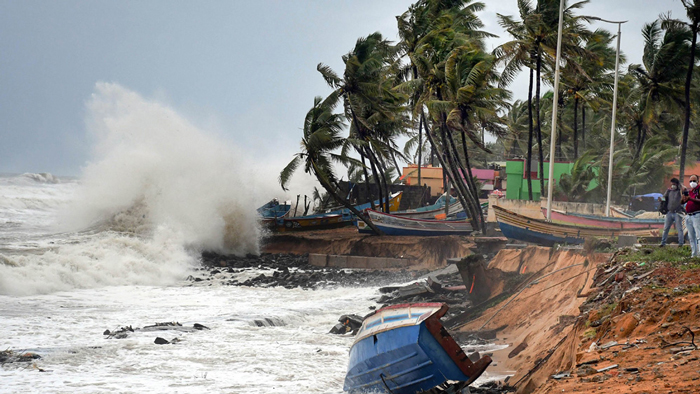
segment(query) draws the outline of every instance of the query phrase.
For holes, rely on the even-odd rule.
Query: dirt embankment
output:
[[[505,344],[509,347],[494,353],[495,366],[489,367],[499,372],[510,372],[516,374],[507,381],[511,385],[517,384],[518,392],[537,392],[532,389],[540,385],[539,381],[529,382],[534,378],[525,375],[550,347],[559,342],[571,331],[579,313],[579,308],[590,289],[597,264],[606,260],[607,256],[600,254],[583,255],[580,251],[569,250],[554,251],[550,248],[529,247],[522,250],[501,250],[489,263],[486,275],[492,278],[490,301],[486,301],[487,309],[475,311],[474,315],[455,324],[460,332],[480,335],[495,339],[497,343]]]
[[[590,392],[615,394],[624,393],[700,393],[699,351],[694,337],[700,330],[700,270],[696,264],[660,262],[643,263],[626,260],[617,256],[600,268],[596,276],[597,290],[581,308],[584,312],[579,317],[574,327],[559,347],[549,349],[552,355],[532,377],[543,383],[537,393]],[[551,374],[564,373],[562,379],[551,379]]]
[[[422,269],[430,269],[445,266],[447,259],[466,256],[478,250],[482,254],[493,254],[507,243],[505,238],[494,238],[476,239],[472,237],[453,236],[437,237],[385,236],[378,237],[359,233],[353,227],[334,230],[271,234],[264,239],[262,250],[267,253],[280,253],[301,254],[310,253],[415,259],[420,264],[411,268]]]
[[[498,299],[491,295],[492,304],[476,318],[458,324],[460,332],[487,334],[508,347],[494,354],[495,364],[488,368],[514,373],[507,383],[516,387],[518,393],[556,393],[567,392],[620,394],[625,393],[700,393],[700,351],[694,337],[700,330],[700,261],[681,259],[672,263],[634,260],[643,253],[624,251],[614,254],[585,254],[581,251],[553,251],[548,248],[528,248],[520,251],[502,250],[489,264],[487,275],[497,278],[508,272],[517,272],[520,278],[510,288],[495,280],[494,291],[499,286],[508,297]],[[527,270],[536,271],[528,276]]]

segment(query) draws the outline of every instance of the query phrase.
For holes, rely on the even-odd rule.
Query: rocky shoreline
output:
[[[377,287],[381,295],[376,300],[378,308],[399,303],[432,302],[445,302],[450,308],[445,319],[461,314],[472,305],[467,299],[462,279],[455,266],[434,271],[422,270],[359,270],[331,267],[319,267],[308,264],[308,255],[274,254],[265,253],[260,255],[235,256],[207,252],[202,254],[202,267],[198,270],[201,274],[187,278],[195,285],[201,285],[213,281],[232,286],[269,287],[281,286],[288,289],[299,288],[307,290],[340,287],[350,288],[357,287]],[[243,273],[253,269],[265,271],[256,276],[245,280],[236,279]],[[368,311],[354,311],[357,315],[364,316]]]
[[[202,254],[202,265],[197,275],[189,278],[193,285],[205,285],[214,281],[231,286],[270,287],[280,286],[288,289],[299,288],[310,290],[339,287],[351,288],[356,287],[376,287],[380,293],[376,300],[378,306],[369,309],[376,309],[389,305],[401,303],[430,302],[445,302],[450,308],[444,320],[460,315],[471,306],[462,278],[454,265],[447,268],[433,271],[423,270],[412,271],[404,270],[359,270],[331,267],[319,267],[308,264],[308,254],[301,255],[264,253],[260,255],[235,256],[207,252]],[[330,328],[331,332],[340,334],[349,333],[358,327],[357,322],[373,311],[347,311],[355,315],[343,315],[339,321],[350,321],[355,324],[343,330],[342,323]],[[479,387],[470,387],[470,393],[495,394],[514,392],[513,387],[492,382]],[[483,340],[458,333],[453,334],[458,341],[472,345],[484,344]],[[253,270],[264,271],[257,276],[244,280],[238,280],[242,273]]]

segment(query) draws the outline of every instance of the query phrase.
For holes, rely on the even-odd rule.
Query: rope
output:
[[[546,277],[567,269],[579,266],[588,265],[587,259],[585,262],[561,268],[550,273],[539,277],[531,281],[525,286],[513,297],[504,305],[498,310],[480,327],[478,331],[480,331],[494,318],[507,306],[514,300],[517,299],[520,294],[525,290],[529,288],[531,284],[542,279]]]
[[[584,274],[586,274],[592,271],[597,270],[597,268],[593,269],[592,269],[584,271],[578,274],[571,277],[546,288],[536,293],[535,293],[522,298],[526,299],[550,289],[568,281]]]
[[[394,394],[388,386],[384,378],[384,374],[383,373],[379,375],[383,383],[389,394]]]

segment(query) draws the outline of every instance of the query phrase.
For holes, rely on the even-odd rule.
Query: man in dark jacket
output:
[[[666,245],[668,233],[673,223],[675,222],[678,233],[678,243],[681,247],[684,243],[684,236],[682,223],[684,218],[683,206],[681,201],[682,197],[683,188],[677,178],[671,178],[671,187],[667,189],[663,196],[664,201],[666,201],[668,212],[666,213],[664,229],[660,246],[664,246]]]

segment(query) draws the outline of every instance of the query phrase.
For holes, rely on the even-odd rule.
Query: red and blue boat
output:
[[[508,238],[546,246],[553,246],[557,244],[583,244],[587,238],[594,238],[601,237],[610,238],[625,235],[647,236],[658,235],[658,229],[625,229],[605,227],[595,227],[549,222],[543,219],[532,218],[510,211],[498,206],[493,206],[495,216],[502,234]]]
[[[627,229],[631,230],[654,229],[658,230],[664,228],[664,217],[652,219],[638,219],[630,218],[610,217],[573,213],[569,213],[553,209],[551,211],[551,220],[556,223],[594,227],[607,228],[623,230]],[[547,208],[541,208],[544,216],[547,217]]]
[[[458,389],[468,386],[480,376],[491,362],[491,358],[485,355],[473,363],[457,343],[443,327],[440,318],[449,310],[445,303],[415,303],[390,306],[379,310],[365,319],[350,350],[350,359],[343,389],[351,393],[384,392],[396,394],[412,394],[425,392],[449,384]]]
[[[462,220],[438,220],[416,219],[393,215],[371,210],[366,210],[365,212],[374,225],[380,229],[385,235],[411,236],[435,236],[458,235],[469,235],[474,231],[470,222]],[[365,222],[357,220],[357,225],[359,233],[372,233],[371,229]]]

